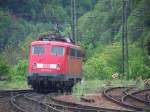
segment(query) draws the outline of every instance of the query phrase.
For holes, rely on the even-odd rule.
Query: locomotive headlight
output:
[[[55,69],[60,70],[60,65],[58,64],[50,64],[50,69]]]
[[[40,68],[44,68],[44,65],[40,63],[33,63],[32,65],[33,69]]]
[[[59,70],[60,70],[60,65],[58,63],[56,69]]]
[[[37,66],[37,64],[35,63],[32,64],[33,69],[35,69]]]

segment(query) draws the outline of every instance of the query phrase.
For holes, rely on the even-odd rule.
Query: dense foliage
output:
[[[0,78],[1,80],[2,76],[7,76],[8,78],[9,71],[9,67],[5,60],[5,59],[0,58]]]
[[[59,33],[70,37],[71,31],[70,0],[29,0],[25,1],[11,0],[1,0],[0,3],[0,69],[0,75],[6,75],[10,76],[10,79],[21,79],[21,77],[25,77],[27,68],[28,49],[31,41],[36,39],[38,35],[46,33]],[[122,75],[122,50],[121,46],[122,26],[122,0],[76,0],[77,6],[77,27],[78,37],[77,35],[78,44],[82,46],[85,50],[85,60],[84,64],[83,71],[85,78],[90,79],[110,79],[114,73],[118,73],[120,78]],[[147,44],[149,40],[150,36],[150,7],[149,9],[150,1],[148,0],[130,0],[128,7],[128,24],[129,58],[129,76],[126,78],[136,78],[140,76],[144,78],[150,77],[150,62],[148,58],[147,51]]]
[[[120,0],[99,0],[95,6],[94,9],[88,12],[78,19],[78,26],[79,32],[78,37],[82,44],[82,45],[86,50],[86,60],[84,68],[84,73],[87,79],[88,78],[97,78],[99,79],[110,78],[112,74],[118,73],[120,77],[124,77],[122,75],[122,53],[121,49],[122,25],[122,1]],[[128,6],[128,32],[129,54],[129,74],[126,78],[132,78],[136,79],[137,77],[148,78],[150,77],[150,68],[148,55],[147,50],[147,44],[150,40],[149,22],[150,20],[149,15],[150,13],[148,5],[150,4],[149,0],[130,0]]]

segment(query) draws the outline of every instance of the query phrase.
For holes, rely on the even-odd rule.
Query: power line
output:
[[[76,36],[77,32],[76,34],[77,30],[76,25],[77,22],[76,17],[76,0],[71,0],[71,25],[72,33],[72,37],[71,35],[72,39],[76,42],[75,43],[77,42]]]

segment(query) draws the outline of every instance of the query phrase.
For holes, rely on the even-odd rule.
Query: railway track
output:
[[[141,102],[146,103],[144,104],[150,105],[150,89],[144,89],[146,90],[137,91],[130,94],[130,96],[140,101]]]
[[[70,104],[66,106],[58,103],[58,102],[55,101],[51,99],[49,102],[48,100],[48,102],[43,100],[44,98],[42,98],[43,96],[42,95],[40,96],[42,97],[37,99],[37,96],[40,97],[37,95],[36,97],[36,94],[29,94],[31,93],[27,94],[26,95],[27,98],[32,100],[37,101],[38,99],[42,99],[43,101],[42,102],[47,105],[53,110],[50,111],[58,110],[56,111],[63,112],[97,112],[97,110],[93,109],[89,109],[81,108],[73,106],[70,106]],[[51,93],[51,97],[56,96],[59,94],[57,93]]]
[[[50,101],[45,101],[44,103],[54,108],[59,110],[61,112],[98,112],[96,110],[79,108],[74,106],[75,107],[70,106],[70,104],[65,106],[65,105],[60,104],[57,102],[51,99]],[[57,96],[57,95],[52,93],[51,96]]]
[[[14,107],[11,103],[10,101],[12,96],[13,97],[15,95],[19,94],[20,93],[24,93],[34,91],[31,89],[14,89],[16,90],[13,89],[9,90],[0,90],[0,112],[21,112],[19,111],[15,108]]]
[[[138,109],[139,110],[143,111],[147,111],[150,112],[150,97],[149,99],[150,95],[149,97],[150,93],[150,89],[144,89],[146,90],[142,90],[134,92],[130,94],[125,95],[122,99],[122,101],[123,103],[131,106]]]
[[[56,96],[61,95],[57,93],[51,93],[48,95],[44,94],[40,94],[36,93],[32,90],[4,90],[0,91],[0,108],[0,112],[136,112],[145,112],[145,110],[149,112],[150,102],[148,98],[146,99],[145,100],[145,95],[149,95],[150,91],[150,89],[142,90],[143,91],[138,91],[134,88],[121,87],[117,87],[115,88],[111,88],[104,91],[103,93],[105,97],[114,102],[125,107],[128,110],[120,110],[94,106],[77,103],[70,102],[59,100]],[[2,108],[1,105],[5,107],[3,111],[1,111]],[[51,98],[47,98],[47,96],[49,97]]]
[[[106,98],[118,104],[133,110],[133,111],[140,112],[150,111],[149,109],[149,105],[146,105],[148,104],[146,103],[150,101],[147,101],[146,102],[138,97],[138,98],[134,95],[140,94],[138,93],[142,93],[146,91],[148,93],[150,93],[149,89],[140,91],[137,91],[137,89],[130,87],[116,87],[114,88],[110,88],[105,90],[103,93]]]
[[[51,106],[48,105],[41,100],[40,97],[35,99],[33,96],[31,98],[31,94],[36,94],[34,93],[22,93],[24,94],[19,94],[13,97],[12,96],[11,102],[15,108],[21,112],[62,112],[56,109]],[[44,95],[40,95],[42,96],[41,98],[44,98]]]
[[[45,98],[45,95],[41,95],[34,93],[28,93],[24,95],[27,99],[33,100],[34,102],[38,102],[44,104],[42,105],[50,106],[48,107],[52,110],[49,112],[53,111],[52,112],[58,111],[56,112],[131,112],[133,111],[122,110],[112,109],[97,107],[84,105],[75,103],[68,102],[56,99],[55,97],[61,94],[55,93],[50,93],[50,95],[47,95],[51,97],[49,98]]]
[[[53,97],[51,97],[51,102],[53,103],[48,102],[48,104],[54,107],[59,108],[62,110],[68,111],[79,112],[131,112],[133,111],[127,110],[121,110],[106,108],[93,106],[85,105],[78,103],[68,102],[57,99]]]

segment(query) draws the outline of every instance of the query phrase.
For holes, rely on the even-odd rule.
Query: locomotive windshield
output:
[[[64,47],[60,46],[52,46],[51,50],[51,54],[54,55],[56,55],[63,56],[65,51]]]
[[[32,46],[32,54],[44,54],[44,47],[43,46],[35,45],[37,46]]]

